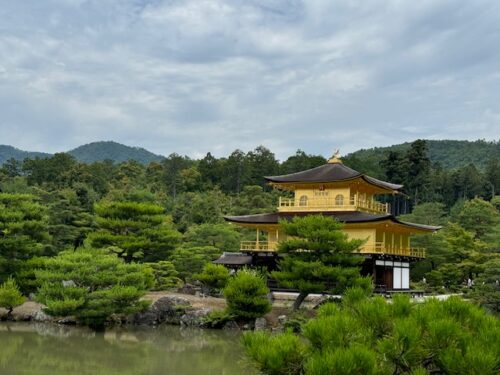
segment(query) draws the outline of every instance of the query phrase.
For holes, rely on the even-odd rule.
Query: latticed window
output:
[[[307,206],[308,201],[308,197],[305,195],[304,195],[300,197],[299,202],[299,206]]]
[[[329,193],[327,190],[314,190],[314,195],[320,197],[324,197],[328,196],[328,192]]]
[[[344,196],[342,194],[338,194],[337,196],[336,194],[335,201],[335,205],[342,206],[344,202]]]

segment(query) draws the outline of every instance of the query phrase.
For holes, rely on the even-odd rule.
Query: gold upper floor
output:
[[[303,194],[300,197],[290,198],[279,197],[278,210],[280,212],[296,212],[339,211],[360,211],[372,213],[390,213],[390,203],[381,203],[370,197],[363,196],[359,197],[357,195],[348,197],[341,194],[337,194],[331,197],[326,196],[310,198],[310,195]]]
[[[324,212],[337,211],[360,211],[377,214],[379,213],[386,214],[390,213],[390,204],[378,202],[375,198],[375,193],[353,183],[352,185],[328,186],[321,185],[303,186],[296,187],[293,192],[294,197],[280,197],[278,204],[278,212],[316,212],[320,211]]]

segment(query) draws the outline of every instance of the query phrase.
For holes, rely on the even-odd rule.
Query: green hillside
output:
[[[6,145],[0,145],[0,165],[6,161],[12,158],[21,161],[27,158],[34,158],[38,157],[42,158],[51,156],[51,154],[39,152],[32,152],[20,150],[14,147]]]
[[[467,165],[473,163],[480,168],[484,168],[489,160],[492,158],[500,159],[500,141],[493,142],[489,142],[482,140],[473,141],[451,140],[427,140],[429,152],[429,157],[433,163],[437,162],[445,169],[456,169]],[[379,147],[368,149],[363,149],[347,155],[347,159],[358,158],[361,165],[367,158],[371,164],[376,164],[383,159],[388,151],[404,151],[410,148],[410,142],[386,147]]]
[[[490,158],[500,159],[500,141],[494,142],[488,142],[483,140],[471,141],[439,140],[427,140],[429,156],[432,162],[439,162],[444,169],[454,169],[462,167],[473,162],[478,168],[484,168]],[[111,160],[118,163],[129,160],[135,160],[143,164],[163,159],[164,157],[150,152],[143,148],[127,146],[113,141],[101,141],[80,146],[68,152],[81,162],[91,163],[96,161]],[[344,157],[344,161],[353,168],[365,172],[369,172],[382,178],[383,174],[378,162],[383,159],[388,151],[406,151],[410,146],[410,142],[386,147],[378,147],[356,151]],[[45,157],[52,156],[47,153],[23,151],[10,146],[0,145],[0,165],[11,158],[21,161],[26,158]]]
[[[130,160],[134,160],[143,164],[148,164],[153,161],[157,161],[163,159],[163,156],[157,155],[148,151],[144,148],[127,146],[113,141],[103,141],[99,142],[95,142],[83,145],[67,152],[81,162],[90,163],[97,161],[112,160],[118,163]]]

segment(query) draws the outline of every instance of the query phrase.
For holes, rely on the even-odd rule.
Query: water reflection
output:
[[[29,374],[46,375],[88,374],[97,375],[131,374],[136,375],[146,374],[150,375],[165,374],[185,375],[200,374],[206,375],[219,374],[254,374],[244,363],[238,335],[230,332],[182,329],[172,326],[153,328],[146,327],[118,328],[99,333],[80,327],[69,327],[45,324],[29,324],[13,323],[0,325],[0,374],[13,375]]]

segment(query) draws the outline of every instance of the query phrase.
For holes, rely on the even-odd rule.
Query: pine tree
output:
[[[363,242],[359,240],[348,240],[347,235],[341,230],[342,225],[334,219],[320,215],[311,215],[303,217],[294,217],[291,222],[282,221],[280,224],[289,238],[279,244],[279,253],[283,255],[279,263],[279,270],[272,273],[280,285],[289,288],[295,288],[299,290],[299,294],[292,308],[298,309],[309,293],[320,292],[342,293],[345,289],[354,285],[363,285],[370,288],[368,280],[361,277],[358,265],[362,262],[362,258],[353,254]]]
[[[150,267],[140,264],[127,264],[115,255],[100,249],[82,248],[75,251],[64,251],[55,257],[46,259],[42,267],[35,272],[41,286],[38,290],[37,299],[47,307],[45,311],[49,314],[55,316],[76,316],[83,324],[88,324],[97,328],[101,328],[112,314],[132,314],[145,308],[150,303],[140,299],[153,284],[153,274]]]
[[[0,280],[6,280],[8,276],[15,275],[26,261],[37,255],[43,255],[48,252],[50,239],[45,208],[35,201],[35,196],[27,194],[20,194],[0,193]]]
[[[95,205],[96,221],[100,229],[89,235],[89,242],[92,247],[101,248],[109,248],[115,252],[128,263],[134,260],[149,262],[166,260],[179,242],[181,235],[174,229],[169,217],[164,214],[164,208],[155,204],[132,202],[114,202],[102,203]]]

